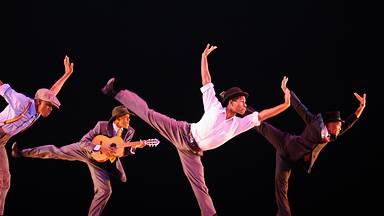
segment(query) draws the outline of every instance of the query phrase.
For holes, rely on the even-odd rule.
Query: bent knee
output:
[[[112,188],[110,187],[98,187],[96,188],[95,189],[95,194],[97,194],[99,196],[111,196],[112,192]]]

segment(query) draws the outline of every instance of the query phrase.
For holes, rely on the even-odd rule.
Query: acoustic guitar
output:
[[[118,157],[120,157],[124,155],[124,148],[127,147],[142,147],[147,146],[151,147],[155,147],[161,142],[157,139],[152,139],[142,140],[131,142],[124,142],[124,141],[121,137],[117,136],[111,138],[103,135],[98,135],[93,138],[92,143],[96,145],[100,145],[107,148],[111,149],[112,153],[113,154],[107,154],[102,151],[102,150],[94,152],[91,153],[91,156],[95,161],[100,162],[104,162],[108,160],[112,162]]]

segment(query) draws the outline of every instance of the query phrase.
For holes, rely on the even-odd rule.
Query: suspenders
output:
[[[29,109],[32,103],[32,101],[30,100],[27,106],[22,113],[14,118],[4,121],[0,122],[1,123],[3,123],[3,125],[12,123],[17,121],[21,119],[26,113]],[[10,137],[10,135],[5,133],[1,125],[0,128],[0,146],[4,147]],[[32,122],[27,128],[34,123]],[[24,131],[26,128],[23,130]]]
[[[3,123],[3,125],[12,123],[17,121],[22,118],[29,109],[32,103],[32,101],[29,101],[28,105],[27,106],[21,114],[11,119],[1,122],[0,123]]]

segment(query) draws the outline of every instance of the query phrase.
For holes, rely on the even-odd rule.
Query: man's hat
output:
[[[35,95],[35,99],[38,99],[49,102],[58,109],[59,109],[60,105],[61,105],[59,101],[55,95],[51,90],[44,88],[40,88],[42,89],[38,89]]]
[[[112,111],[112,115],[109,121],[110,122],[114,121],[117,118],[123,116],[127,114],[131,115],[135,115],[133,113],[129,112],[129,111],[125,106],[122,105],[114,107]]]
[[[340,111],[329,111],[324,114],[324,122],[325,124],[329,122],[335,122],[339,121],[343,123],[345,122],[341,119],[340,115]]]
[[[246,92],[242,91],[242,89],[238,87],[232,87],[227,90],[220,93],[220,95],[222,98],[222,102],[223,106],[226,106],[229,100],[240,96],[245,96],[246,98],[250,95]]]

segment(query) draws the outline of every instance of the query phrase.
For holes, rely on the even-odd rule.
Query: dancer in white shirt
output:
[[[210,196],[205,182],[203,164],[202,166],[201,158],[203,151],[211,150],[220,146],[237,135],[259,125],[261,121],[277,115],[287,109],[290,105],[290,92],[286,85],[288,78],[284,77],[280,86],[284,92],[284,103],[272,108],[250,114],[243,118],[236,117],[236,114],[244,114],[246,110],[246,99],[248,94],[237,87],[233,87],[224,92],[223,105],[218,100],[215,93],[208,68],[207,56],[218,47],[208,45],[203,52],[201,59],[201,69],[202,85],[201,89],[204,107],[205,112],[200,121],[192,124],[184,121],[179,121],[159,113],[149,108],[146,102],[136,94],[128,90],[115,91],[114,86],[115,78],[111,78],[102,89],[103,93],[113,97],[151,126],[172,143],[176,147],[185,173],[191,185],[199,205],[202,216],[211,216],[217,214]]]

